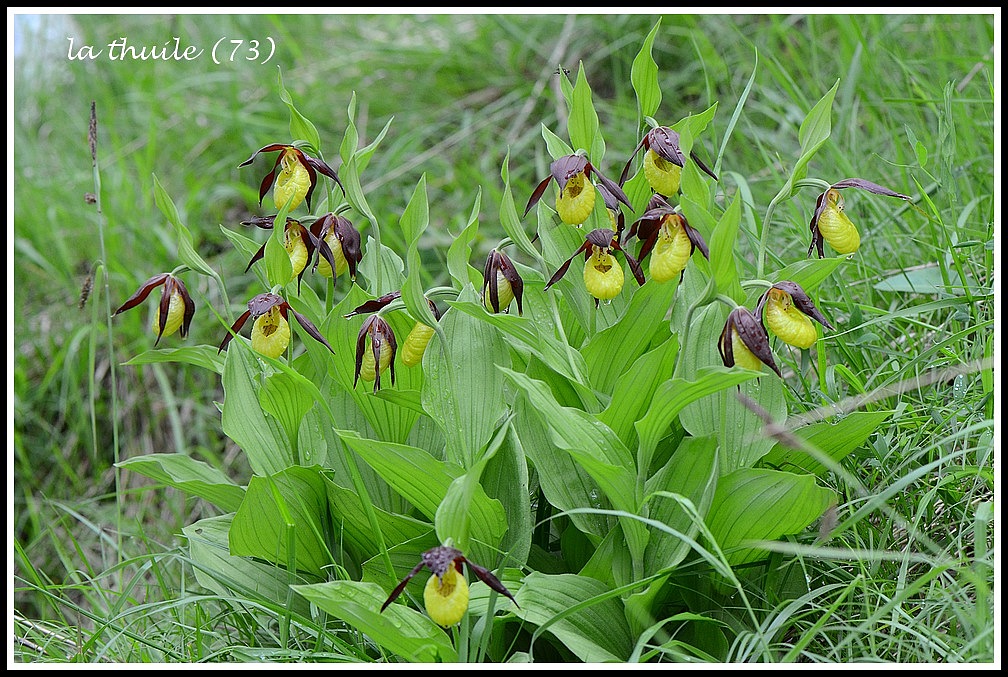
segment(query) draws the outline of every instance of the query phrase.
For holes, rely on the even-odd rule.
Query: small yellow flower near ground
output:
[[[681,280],[686,266],[694,250],[699,249],[702,255],[709,259],[709,251],[703,236],[688,223],[684,215],[678,212],[662,195],[655,193],[649,201],[646,211],[632,224],[628,233],[628,239],[635,236],[642,242],[637,258],[642,262],[651,253],[649,268],[652,279],[658,282],[666,282],[677,278]]]
[[[384,611],[404,590],[408,582],[424,568],[428,568],[432,573],[424,588],[424,606],[430,618],[436,623],[446,628],[461,622],[468,608],[469,594],[468,584],[461,572],[465,564],[477,578],[493,590],[505,596],[517,605],[514,597],[511,593],[492,572],[466,559],[461,551],[449,545],[439,545],[422,553],[420,562],[400,581],[381,607],[380,612]]]
[[[815,250],[820,258],[825,258],[823,243],[825,239],[838,254],[847,255],[855,253],[861,245],[861,236],[850,218],[844,213],[845,202],[839,190],[851,187],[859,188],[874,194],[900,198],[909,201],[911,197],[896,192],[875,183],[859,178],[849,178],[833,184],[824,192],[818,196],[815,209],[810,224],[812,240],[807,253],[810,257]]]
[[[488,255],[483,274],[483,305],[491,313],[507,312],[512,300],[517,301],[518,315],[522,314],[523,281],[510,259],[504,252],[492,249]]]
[[[334,212],[330,212],[317,219],[309,226],[310,240],[315,247],[315,268],[323,277],[332,278],[335,286],[336,278],[348,270],[352,281],[356,278],[357,266],[363,259],[360,233],[347,218]]]
[[[342,191],[345,192],[336,172],[321,159],[308,156],[295,145],[275,143],[265,146],[256,151],[246,160],[240,164],[238,168],[250,165],[261,152],[279,152],[272,169],[261,181],[259,193],[259,206],[275,180],[274,203],[279,211],[289,199],[293,198],[289,209],[293,210],[304,201],[311,209],[311,199],[317,183],[317,174],[321,173],[335,181]]]
[[[424,588],[424,602],[426,611],[432,620],[443,627],[449,627],[458,623],[467,611],[469,599],[469,590],[467,582],[454,566],[450,566],[440,578],[436,573],[431,575]]]
[[[161,326],[161,314],[160,303],[157,309],[152,324],[152,332],[156,335],[171,335],[182,326],[184,315],[185,301],[179,291],[175,290],[170,294],[169,306],[163,329]]]
[[[646,133],[634,150],[623,169],[618,183],[623,186],[627,180],[634,157],[641,148],[645,149],[643,168],[644,175],[649,185],[655,193],[667,197],[675,195],[679,190],[682,170],[686,161],[686,154],[680,149],[680,134],[668,126],[656,126]],[[718,177],[703,163],[691,149],[689,156],[700,169],[717,181]]]
[[[578,173],[571,177],[562,189],[557,193],[556,208],[558,214],[564,223],[575,225],[582,224],[589,216],[594,208],[595,200],[595,188],[588,180],[584,173]]]
[[[290,201],[288,209],[292,211],[298,207],[304,202],[312,182],[307,167],[298,161],[298,157],[288,150],[281,155],[281,169],[277,176],[274,191],[274,202],[277,209],[282,209]]]
[[[764,364],[771,367],[779,377],[781,373],[775,362],[771,351],[766,331],[759,321],[747,308],[740,306],[730,312],[718,342],[718,349],[725,367],[739,366],[759,372]]]
[[[291,338],[291,331],[288,320],[288,315],[292,314],[305,331],[313,338],[334,353],[333,349],[310,320],[293,309],[286,300],[274,293],[263,293],[254,297],[248,302],[246,311],[236,320],[219,346],[218,353],[224,350],[232,339],[251,317],[254,321],[251,336],[252,349],[265,356],[276,359],[286,350]]]
[[[425,351],[431,339],[435,333],[435,329],[421,322],[417,322],[404,342],[402,349],[402,361],[408,367],[412,367],[420,364]]]
[[[395,376],[394,363],[397,347],[395,336],[388,322],[379,315],[371,315],[364,323],[359,332],[356,344],[354,388],[360,378],[369,381],[374,381],[374,392],[377,393],[381,386],[381,376],[384,371],[389,370],[392,385],[395,385]],[[393,296],[398,297],[398,292],[385,296],[391,301]]]
[[[657,240],[653,250],[649,266],[649,271],[653,279],[659,282],[663,282],[680,277],[685,268],[694,247],[686,231],[680,224],[678,219],[666,219],[659,231]]]

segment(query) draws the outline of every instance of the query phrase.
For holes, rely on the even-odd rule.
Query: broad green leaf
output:
[[[795,429],[792,433],[823,455],[837,462],[862,445],[875,430],[892,415],[892,411],[864,412],[853,412],[834,423],[824,421]],[[785,471],[814,474],[821,474],[827,470],[816,456],[802,449],[796,449],[777,443],[761,461],[762,465]]]
[[[681,412],[694,402],[726,390],[757,377],[757,373],[746,370],[734,369],[711,365],[697,370],[692,379],[676,378],[667,380],[660,384],[656,390],[647,413],[635,424],[639,440],[638,467],[646,471],[650,466],[652,455],[660,440],[666,435],[671,424]]]
[[[279,422],[265,414],[260,405],[257,385],[261,380],[261,368],[257,358],[243,337],[235,337],[228,345],[222,381],[224,396],[222,415],[222,431],[244,451],[253,472],[257,475],[270,475],[280,471],[292,464],[293,458],[286,434]]]
[[[538,626],[536,633],[549,632],[557,638],[584,663],[622,662],[626,660],[633,648],[633,640],[619,599],[606,585],[595,579],[572,574],[548,575],[534,571],[525,578],[522,586],[515,595],[519,606],[513,612],[525,621]],[[529,652],[535,656],[534,641]]]
[[[292,140],[306,140],[315,152],[320,151],[320,136],[314,124],[299,112],[295,106],[290,95],[283,82],[282,70],[278,65],[278,79],[279,97],[288,107],[290,115],[290,122],[289,127]]]
[[[962,282],[957,270],[948,270],[949,281],[946,285],[939,264],[935,263],[904,270],[897,274],[888,277],[874,284],[873,288],[880,291],[899,292],[927,295],[963,294],[965,286]]]
[[[446,260],[449,273],[460,290],[470,283],[475,287],[480,287],[482,283],[481,271],[470,265],[470,258],[472,254],[471,243],[478,233],[482,191],[482,187],[477,187],[477,192],[471,213],[466,225],[458,236],[454,237],[447,251]]]
[[[598,168],[603,158],[605,151],[604,141],[599,131],[599,120],[592,101],[592,92],[585,76],[583,63],[579,63],[578,73],[572,94],[571,111],[568,121],[568,132],[571,144],[576,149],[581,148],[587,151],[589,160]]]
[[[601,392],[611,393],[629,366],[646,351],[655,331],[665,320],[665,316],[674,300],[677,288],[675,284],[661,284],[653,281],[635,290],[620,319],[610,326],[594,335],[581,349],[592,385]]]
[[[339,153],[342,165],[346,165],[350,160],[356,151],[359,143],[359,135],[355,125],[356,111],[356,92],[352,91],[347,110],[348,123],[339,149]]]
[[[155,203],[162,213],[175,229],[178,237],[178,256],[181,261],[192,270],[216,279],[218,275],[201,256],[195,250],[191,233],[187,227],[183,224],[173,200],[160,183],[156,175],[152,175]]]
[[[415,245],[428,226],[429,220],[429,208],[426,187],[426,174],[422,174],[400,218],[399,222],[404,241],[408,244]]]
[[[505,157],[502,167],[501,174],[504,186],[499,213],[500,222],[506,234],[520,251],[534,260],[542,259],[538,250],[532,243],[520,221],[520,217],[515,204],[511,189],[508,166],[509,154]]]
[[[673,335],[657,347],[638,358],[627,370],[624,377],[617,380],[610,402],[604,411],[597,417],[614,431],[628,448],[633,449],[637,444],[635,423],[651,409],[651,403],[658,386],[672,372],[679,349],[677,337]]]
[[[231,554],[264,559],[286,569],[291,563],[299,570],[320,575],[335,561],[327,546],[330,541],[330,531],[327,491],[319,467],[309,468],[293,466],[271,476],[251,478],[242,504],[234,516],[229,534]]]
[[[526,398],[519,398],[514,405],[516,429],[521,431],[521,442],[524,452],[536,469],[540,486],[548,502],[560,510],[567,511],[578,508],[602,508],[601,498],[602,491],[586,470],[576,463],[568,452],[555,446],[548,428],[535,408]],[[570,515],[571,521],[584,533],[597,542],[608,533],[612,527],[610,517],[598,514],[577,512]]]
[[[836,496],[831,490],[818,486],[813,475],[801,475],[765,469],[741,468],[722,476],[718,481],[713,502],[707,515],[707,524],[712,535],[732,565],[748,563],[765,556],[766,552],[753,547],[753,542],[773,540],[802,531],[822,515],[828,507],[836,502]]]
[[[138,473],[154,480],[179,489],[188,494],[204,499],[227,513],[237,510],[242,501],[245,491],[222,472],[206,463],[178,453],[154,453],[134,457],[118,462],[116,466]]]
[[[403,235],[407,244],[407,275],[402,285],[402,300],[411,316],[418,321],[441,332],[441,328],[429,305],[424,292],[421,274],[423,268],[418,248],[420,239],[429,224],[429,208],[426,187],[426,174],[422,175],[400,220]]]
[[[318,584],[293,586],[295,591],[327,613],[333,615],[357,630],[381,647],[408,662],[457,662],[458,656],[452,644],[450,635],[423,614],[397,603],[392,604],[381,613],[380,609],[389,594],[376,584],[351,581],[332,581]]]
[[[421,449],[362,438],[349,431],[339,431],[340,437],[376,471],[387,482],[429,520],[434,521],[441,505],[455,480],[464,476],[465,471],[456,464],[437,460]],[[470,489],[468,508],[469,531],[473,540],[491,547],[496,547],[507,527],[503,507],[496,501],[488,497],[479,485],[475,484]]]
[[[645,39],[640,50],[634,59],[631,68],[631,82],[637,97],[638,105],[638,110],[642,120],[647,117],[652,117],[656,114],[662,98],[662,94],[658,80],[658,67],[653,58],[652,51],[655,38],[661,23],[660,17]]]
[[[219,353],[216,347],[205,345],[173,348],[149,349],[135,356],[122,364],[129,365],[135,365],[159,363],[185,363],[205,368],[219,374],[223,374],[225,357]]]
[[[220,224],[220,229],[225,236],[240,252],[242,260],[249,261],[257,252],[261,245],[256,240],[236,231],[231,230]]]
[[[436,341],[428,345],[423,364],[425,375],[420,394],[424,408],[444,429],[447,444],[446,458],[465,468],[472,467],[476,455],[491,437],[506,409],[502,382],[495,368],[496,364],[508,363],[508,350],[502,338],[494,327],[471,316],[450,308],[440,320],[446,342]],[[467,287],[459,299],[473,301],[477,298],[471,287]]]
[[[851,265],[851,261],[843,257],[834,257],[821,259],[808,259],[794,262],[773,273],[770,278],[773,282],[788,280],[792,281],[801,286],[810,296],[817,287],[835,271],[838,267]]]
[[[547,151],[554,161],[555,160],[568,155],[573,155],[575,150],[565,141],[542,124],[541,129],[541,133],[547,146]]]
[[[463,552],[473,552],[470,540],[470,516],[473,499],[478,487],[480,494],[486,495],[480,483],[483,471],[487,463],[498,451],[510,428],[510,418],[507,418],[475,463],[449,485],[437,509],[434,520],[436,532],[440,541],[444,543],[451,541]],[[495,546],[506,529],[506,518],[501,505],[501,515],[502,527],[493,544]]]
[[[776,196],[772,199],[768,209],[768,216],[765,220],[764,227],[769,227],[770,223],[769,214],[776,203],[793,195],[797,189],[795,184],[807,176],[807,167],[812,158],[829,137],[831,133],[831,117],[833,101],[840,81],[838,79],[833,86],[817,103],[805,117],[799,129],[798,138],[800,149],[800,155],[790,175]]]
[[[710,242],[710,250],[712,274],[717,285],[718,292],[731,298],[738,303],[745,303],[745,295],[739,282],[738,271],[736,261],[735,245],[741,220],[741,203],[737,191],[732,201],[718,222],[713,231]]]
[[[505,511],[507,529],[500,547],[505,556],[504,561],[507,566],[524,566],[529,554],[533,524],[532,514],[529,508],[530,487],[529,482],[529,470],[521,439],[513,427],[509,426],[509,431],[498,452],[488,461],[481,476],[481,484],[489,497],[500,502]]]
[[[223,599],[254,600],[276,605],[304,618],[310,618],[310,606],[298,597],[291,595],[289,572],[273,565],[229,554],[228,535],[232,522],[232,514],[202,519],[181,529],[186,539],[195,577],[200,586],[215,593]],[[302,571],[295,580],[306,583],[317,583],[321,579],[317,576],[305,575]]]
[[[678,502],[667,496],[649,494],[659,491],[677,494],[690,501],[696,509],[701,518],[706,516],[714,497],[719,472],[717,439],[712,436],[699,438],[688,437],[683,440],[667,464],[646,482],[645,490],[647,494],[648,516],[691,538],[695,537],[700,527]],[[652,529],[645,554],[645,570],[656,571],[677,565],[690,552],[691,544],[664,531]]]
[[[304,416],[315,404],[314,393],[305,388],[303,383],[282,372],[277,372],[266,377],[259,391],[259,402],[263,410],[275,418],[283,426],[293,449],[297,443],[299,427]]]
[[[421,560],[423,553],[441,544],[431,526],[427,524],[429,531],[422,536],[408,540],[396,541],[396,545],[387,549],[388,560],[382,555],[376,555],[364,561],[361,567],[361,581],[375,583],[390,591],[400,583]],[[399,599],[400,603],[406,604],[407,600],[413,600],[422,611],[423,607],[423,590],[429,577],[429,571],[413,576]],[[393,571],[391,576],[388,569],[388,561],[391,562]]]
[[[637,507],[634,492],[633,458],[630,452],[614,433],[593,416],[581,410],[562,406],[555,400],[549,389],[543,382],[530,378],[524,374],[499,366],[500,371],[518,390],[524,394],[549,428],[554,444],[568,451],[591,475],[617,509],[635,513]]]
[[[358,494],[323,477],[334,528],[338,541],[343,548],[357,556],[360,561],[371,558],[379,558],[378,536],[374,533],[367,513]],[[430,547],[435,546],[433,524],[406,515],[387,511],[377,506],[371,506],[375,514],[382,537],[386,543],[401,543],[418,539],[430,538]],[[378,568],[382,581],[388,583],[388,573],[383,558]]]

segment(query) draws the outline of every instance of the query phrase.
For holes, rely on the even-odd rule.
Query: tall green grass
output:
[[[444,251],[465,224],[477,187],[485,196],[476,261],[504,234],[494,235],[502,160],[509,155],[514,195],[528,195],[550,165],[539,127],[561,128],[565,114],[554,71],[585,64],[609,147],[604,171],[616,176],[642,131],[622,122],[635,116],[629,63],[658,17],[653,15],[46,16],[26,30],[13,70],[14,427],[13,432],[16,661],[152,661],[373,660],[376,653],[359,638],[320,632],[322,620],[296,616],[290,642],[281,650],[273,620],[286,612],[278,608],[245,609],[197,587],[180,542],[180,531],[212,508],[112,468],[113,459],[179,450],[243,479],[250,474],[240,453],[220,431],[220,386],[203,371],[181,365],[126,367],[119,363],[151,346],[149,319],[137,311],[116,317],[108,349],[105,311],[120,304],[141,280],[177,265],[175,233],[153,203],[152,175],[171,192],[201,254],[219,271],[245,268],[234,252],[220,245],[220,231],[259,211],[254,183],[238,166],[256,147],[287,140],[287,112],[276,98],[277,66],[300,109],[327,139],[340,139],[350,93],[357,93],[363,143],[393,121],[363,185],[379,221],[396,222],[420,176],[426,173],[431,215],[422,251],[430,284],[445,281]],[[815,157],[809,173],[834,181],[858,175],[912,196],[922,212],[861,192],[848,197],[848,207],[870,245],[818,290],[819,304],[846,329],[821,382],[801,378],[789,394],[795,412],[870,392],[885,396],[864,406],[897,412],[845,465],[862,490],[834,478],[851,516],[840,526],[841,543],[799,544],[801,572],[812,584],[809,597],[791,601],[781,581],[747,581],[762,622],[759,638],[730,647],[733,660],[764,660],[767,644],[778,661],[988,662],[993,659],[994,374],[988,362],[994,352],[994,20],[993,15],[665,15],[654,51],[665,94],[659,114],[669,123],[717,102],[728,112],[756,70],[754,83],[720,167],[726,183],[749,191],[743,221],[754,254],[743,262],[755,276],[758,232],[772,225],[771,265],[783,264],[776,252],[805,250],[813,190],[777,205],[771,225],[762,222],[797,149],[794,132],[805,112],[839,79],[830,139]],[[240,64],[67,61],[65,35],[98,46],[124,35],[134,44],[162,44],[173,36],[206,48],[221,37],[276,40],[278,52],[269,65]],[[102,216],[83,200],[95,188],[86,134],[91,100],[96,103]],[[193,325],[193,342],[217,344],[225,328],[204,320]],[[232,299],[256,288],[253,272],[227,278]],[[193,296],[220,307],[219,289],[199,282]],[[944,367],[957,371],[919,388],[914,381]],[[709,138],[721,138],[729,115],[718,113]],[[842,545],[863,556],[843,561],[829,547]],[[80,291],[90,277],[93,289],[83,305]],[[713,160],[719,149],[708,145],[700,154]],[[671,647],[655,653],[683,661]]]

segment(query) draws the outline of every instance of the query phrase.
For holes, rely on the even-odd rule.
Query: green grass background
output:
[[[362,146],[394,120],[364,177],[364,190],[380,223],[395,223],[421,175],[426,174],[431,214],[422,252],[430,285],[448,282],[444,254],[482,189],[481,226],[473,266],[504,236],[496,217],[505,155],[518,201],[549,171],[541,124],[565,137],[566,113],[555,70],[584,65],[608,148],[602,170],[615,179],[640,137],[629,67],[649,30],[662,18],[654,49],[663,95],[658,121],[667,125],[718,102],[718,113],[698,151],[714,159],[733,110],[755,68],[755,83],[721,161],[721,169],[743,177],[753,196],[745,223],[761,220],[798,155],[797,129],[805,114],[839,78],[830,139],[810,164],[809,175],[832,181],[859,176],[918,198],[924,190],[923,214],[859,190],[844,193],[864,243],[845,279],[830,279],[819,291],[827,315],[851,329],[829,347],[830,381],[797,385],[793,406],[806,408],[950,366],[965,373],[886,400],[899,413],[848,463],[868,488],[907,482],[891,506],[953,560],[973,556],[989,525],[977,509],[993,499],[994,437],[994,370],[962,368],[994,354],[995,284],[995,26],[1001,19],[992,12],[963,14],[816,15],[492,14],[418,15],[14,15],[13,88],[9,91],[10,241],[14,310],[8,312],[13,431],[9,420],[15,618],[18,660],[194,660],[184,647],[168,651],[184,624],[152,620],[158,639],[123,644],[93,630],[127,606],[179,597],[185,563],[157,553],[177,553],[181,527],[208,513],[209,506],[112,467],[114,460],[154,452],[183,451],[243,480],[249,472],[238,449],[219,431],[220,384],[210,373],[183,365],[116,366],[117,407],[112,409],[112,368],[153,345],[146,306],[113,318],[110,357],[105,319],[142,281],[178,265],[175,233],[153,202],[153,174],[171,195],[202,256],[225,276],[231,300],[262,291],[219,231],[263,210],[257,206],[260,173],[237,165],[265,144],[289,141],[287,108],[278,98],[278,67],[298,109],[318,126],[326,156],[335,163],[351,95],[356,92]],[[822,652],[826,660],[991,660],[994,618],[972,581],[939,579],[915,598],[915,620],[929,641],[910,640],[896,631],[910,620],[876,612],[914,574],[877,561],[838,567],[837,578],[862,574],[867,582],[864,605],[844,606],[853,640]],[[804,257],[815,193],[807,189],[774,211],[771,266]],[[177,38],[206,51],[196,61],[108,60],[107,43],[123,36],[140,48]],[[277,51],[268,63],[212,62],[208,50],[220,38],[264,41],[273,38]],[[198,311],[188,342],[217,344],[225,330],[205,309],[223,303],[216,287],[192,276]],[[856,545],[877,550],[907,546],[887,520],[862,520]],[[87,135],[91,101],[96,102],[102,215],[84,200],[94,189]],[[961,475],[915,476],[915,470],[944,455],[954,456]],[[94,60],[69,60],[69,38],[107,51]],[[965,296],[975,300],[916,311],[920,304]],[[87,279],[95,281],[89,300],[80,303]],[[743,254],[743,267],[752,274],[754,257]],[[103,222],[105,261],[97,237]],[[383,243],[404,252],[391,234]],[[121,590],[122,573],[135,585]]]

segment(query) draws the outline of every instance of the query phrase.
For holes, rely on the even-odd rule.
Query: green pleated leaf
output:
[[[446,255],[446,263],[450,275],[460,289],[471,283],[475,288],[479,288],[482,284],[481,270],[477,270],[469,263],[472,252],[471,243],[478,233],[481,203],[482,187],[477,187],[476,197],[467,223],[459,235],[453,238]]]
[[[667,464],[648,480],[645,491],[649,494],[656,491],[677,494],[690,501],[701,518],[705,517],[712,503],[719,474],[717,441],[714,436],[700,438],[688,437],[683,440]],[[647,571],[655,571],[674,566],[683,560],[692,547],[688,542],[669,533],[652,528],[645,555],[645,566]],[[691,538],[696,537],[700,527],[676,500],[664,495],[653,495],[647,500],[649,517]]]
[[[550,575],[533,572],[526,577],[516,596],[519,608],[514,610],[515,615],[539,627],[537,634],[545,631],[553,634],[584,663],[624,662],[633,650],[633,640],[624,613],[622,604],[606,585],[595,579],[572,574]],[[535,654],[534,642],[530,653]]]
[[[661,23],[660,17],[645,39],[640,50],[634,59],[631,68],[631,82],[637,97],[639,112],[642,119],[655,116],[662,98],[662,94],[658,80],[658,67],[652,56],[652,51],[655,38]]]
[[[439,509],[453,483],[466,472],[458,465],[436,459],[424,450],[406,445],[391,444],[363,438],[350,431],[339,431],[340,437],[392,487],[429,520],[435,521]],[[460,510],[467,510],[465,517],[472,540],[495,547],[507,528],[503,507],[496,501],[489,498],[479,485],[469,487],[468,501],[452,504]]]
[[[630,512],[636,512],[634,493],[634,461],[630,452],[614,433],[592,415],[577,409],[561,406],[554,398],[546,384],[504,367],[498,367],[504,376],[523,393],[548,426],[555,445],[568,451],[572,456],[596,481],[616,508]]]
[[[509,158],[509,153],[503,162],[501,173],[504,186],[499,213],[501,225],[507,235],[521,252],[534,260],[539,260],[541,257],[538,250],[532,243],[521,223],[519,213],[515,204],[510,185],[508,164]],[[523,198],[523,202],[528,198]]]
[[[561,157],[574,154],[575,150],[565,141],[545,126],[545,125],[541,125],[541,134],[547,146],[547,150],[550,156],[555,160]]]
[[[507,557],[505,561],[508,566],[522,566],[526,563],[530,549],[533,526],[533,520],[529,505],[530,492],[528,463],[519,437],[514,428],[509,426],[509,431],[500,448],[487,463],[480,478],[480,482],[487,495],[492,499],[499,501],[504,509],[507,527],[500,549]]]
[[[692,403],[758,377],[755,373],[747,370],[731,369],[720,366],[707,366],[697,371],[692,379],[675,378],[667,380],[660,384],[656,390],[647,413],[635,425],[639,440],[638,467],[649,468],[652,455],[659,441],[668,433],[669,427],[679,414]],[[715,430],[707,430],[705,434],[712,434]]]
[[[427,228],[429,221],[429,208],[426,187],[426,174],[422,174],[411,197],[402,213],[399,222],[404,241],[408,244],[415,244]]]
[[[834,423],[826,421],[805,426],[792,431],[794,435],[803,440],[823,455],[837,462],[865,443],[871,434],[893,414],[890,410],[878,412],[853,412]],[[820,474],[828,470],[816,457],[801,449],[796,449],[777,443],[762,460],[763,465],[785,471],[814,474]]]
[[[774,282],[788,280],[795,282],[810,294],[839,267],[851,263],[848,259],[841,257],[819,259],[815,258],[794,262],[771,274],[770,280]]]
[[[279,97],[288,107],[290,115],[290,122],[289,126],[291,138],[295,140],[306,140],[317,154],[320,148],[320,139],[319,134],[314,124],[299,112],[293,103],[290,94],[283,84],[282,71],[278,65],[278,81]]]
[[[266,415],[260,405],[257,385],[261,378],[261,369],[256,356],[242,337],[237,337],[228,344],[222,381],[224,398],[222,413],[222,431],[244,451],[253,472],[258,475],[269,475],[280,471],[293,463],[293,455],[285,432],[278,421]]]
[[[621,378],[616,381],[610,402],[604,411],[599,414],[598,418],[613,430],[628,448],[632,449],[638,444],[635,423],[651,409],[651,403],[657,388],[673,370],[678,350],[678,338],[673,335],[656,348],[646,353],[636,360],[625,373],[625,377]]]
[[[424,357],[424,380],[420,391],[424,408],[443,428],[447,444],[446,458],[467,469],[473,465],[476,455],[494,433],[506,408],[502,381],[494,365],[508,363],[508,349],[497,330],[489,324],[450,308],[440,320],[446,342],[431,342]],[[475,301],[477,297],[472,287],[466,287],[459,300]]]
[[[285,372],[277,372],[268,376],[259,391],[259,402],[263,410],[281,423],[293,447],[297,440],[300,424],[305,415],[315,405],[315,398],[314,393],[305,388],[303,382],[295,379]]]
[[[572,91],[571,112],[568,118],[568,131],[571,144],[575,149],[582,148],[586,150],[590,161],[596,164],[596,169],[600,169],[597,163],[601,163],[605,152],[605,144],[599,129],[599,120],[592,101],[592,92],[585,76],[583,63],[579,63],[577,78]]]
[[[182,222],[173,200],[160,183],[156,175],[152,175],[155,203],[162,213],[175,229],[178,237],[178,257],[188,268],[210,277],[216,278],[217,274],[196,251],[193,245],[193,239],[190,231]]]
[[[458,657],[451,641],[451,636],[426,616],[402,604],[395,603],[380,612],[388,593],[376,584],[351,581],[333,581],[319,584],[293,586],[295,591],[327,613],[331,614],[351,626],[388,651],[408,662],[457,662]]]
[[[243,488],[235,484],[222,472],[204,462],[192,458],[184,454],[172,453],[157,453],[133,457],[119,462],[116,466],[138,473],[154,480],[179,489],[190,495],[202,498],[226,512],[236,511],[243,500],[245,492]]]
[[[176,348],[164,348],[147,350],[131,358],[123,364],[128,365],[135,365],[159,363],[185,363],[205,368],[219,374],[223,373],[225,357],[218,352],[216,347],[202,345]]]
[[[327,546],[330,533],[327,491],[321,475],[321,469],[293,466],[271,476],[251,478],[242,504],[234,516],[229,534],[229,544],[232,555],[253,557],[266,560],[286,569],[293,565],[299,570],[321,575],[334,559]]]
[[[538,472],[539,483],[547,500],[559,510],[567,511],[579,508],[600,508],[602,491],[588,472],[578,464],[566,450],[559,448],[554,444],[549,430],[534,406],[525,398],[519,398],[514,405],[516,428],[522,431],[521,442],[524,452]],[[612,529],[611,519],[602,514],[577,512],[570,515],[570,519],[580,530],[598,541]]]
[[[463,474],[452,481],[437,509],[434,520],[437,535],[440,541],[444,543],[451,541],[463,552],[472,552],[470,541],[470,516],[473,501],[478,489],[480,494],[485,494],[480,482],[484,468],[497,452],[510,429],[510,419],[507,419],[497,432],[477,461]],[[503,510],[499,513],[501,520],[499,533],[488,536],[497,538],[491,543],[495,546],[507,527]]]
[[[203,519],[182,528],[182,532],[186,539],[195,577],[200,586],[222,597],[266,601],[306,618],[310,618],[310,608],[306,601],[290,594],[290,573],[271,564],[233,555],[229,553],[228,536],[232,522],[232,514]],[[300,572],[294,580],[299,583],[318,583],[321,578]]]
[[[379,557],[378,535],[373,532],[372,526],[361,499],[355,491],[338,485],[323,477],[334,527],[341,547],[354,554],[362,561],[371,558],[380,558],[379,572],[383,582],[388,583],[384,559]],[[429,547],[436,545],[432,524],[409,516],[384,510],[378,506],[372,506],[384,543],[401,543],[429,537]]]
[[[745,302],[746,298],[739,281],[735,250],[735,245],[741,220],[741,204],[738,191],[732,201],[715,226],[709,243],[712,273],[719,293],[728,296],[740,304]]]
[[[834,492],[817,485],[813,475],[801,475],[765,469],[742,468],[724,475],[718,481],[713,502],[708,513],[707,524],[713,537],[724,552],[729,563],[735,565],[751,562],[765,556],[766,552],[752,546],[753,542],[775,540],[783,536],[798,533],[817,520],[836,499]]]
[[[609,394],[630,365],[646,351],[658,326],[665,322],[665,316],[676,295],[676,284],[651,283],[644,285],[635,291],[619,319],[612,325],[594,335],[581,349],[591,383],[597,390]]]

